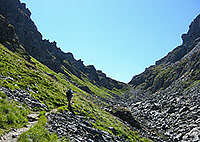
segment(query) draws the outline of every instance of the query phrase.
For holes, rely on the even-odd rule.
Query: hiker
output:
[[[71,87],[66,93],[69,104],[70,107],[72,102],[73,98],[73,90],[72,92]]]

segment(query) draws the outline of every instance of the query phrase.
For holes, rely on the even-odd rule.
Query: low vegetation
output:
[[[134,87],[135,87],[150,91],[148,92],[151,93],[155,93],[156,91],[164,89],[170,86],[176,80],[182,77],[182,85],[183,89],[186,89],[192,85],[193,85],[195,81],[196,83],[200,80],[199,71],[199,63],[200,65],[199,59],[199,55],[198,57],[195,53],[194,55],[190,57],[180,61],[180,62],[169,65],[163,64],[149,67],[142,73],[133,78],[132,83]]]
[[[0,135],[7,131],[11,128],[18,128],[22,127],[26,125],[28,121],[27,116],[28,115],[30,111],[22,104],[18,104],[17,102],[12,101],[8,101],[6,100],[6,96],[2,93],[0,91]]]
[[[36,124],[30,129],[26,132],[21,135],[20,136],[18,139],[19,142],[25,142],[32,141],[36,142],[40,141],[45,142],[54,142],[58,140],[58,138],[56,134],[48,132],[46,128],[45,127],[47,122],[47,118],[43,115],[42,115],[39,120],[37,124]]]

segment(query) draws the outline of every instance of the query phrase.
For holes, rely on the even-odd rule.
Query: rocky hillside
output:
[[[199,63],[200,45],[200,16],[199,14],[191,24],[188,32],[186,33],[188,34],[182,34],[183,44],[177,47],[165,57],[156,62],[156,65],[152,66],[148,68],[142,73],[133,77],[129,84],[133,85],[135,87],[139,87],[139,85],[142,89],[147,90],[154,93],[155,92],[161,89],[164,89],[168,87],[176,80],[184,76],[187,76],[183,82],[184,84],[185,82],[184,88],[186,88],[196,81],[200,80],[199,69],[200,61]]]
[[[156,62],[156,65],[152,66],[148,68],[142,73],[138,75],[133,77],[129,84],[132,85],[133,89],[125,94],[127,98],[125,101],[131,111],[135,119],[140,123],[141,127],[145,128],[155,141],[185,141],[200,141],[200,108],[199,104],[200,100],[200,15],[198,15],[191,24],[187,33],[182,35],[183,43],[172,51],[165,57]]]
[[[61,49],[57,47],[56,42],[49,42],[49,40],[43,39],[41,34],[37,29],[30,17],[31,13],[26,7],[25,3],[21,4],[19,0],[0,0],[1,5],[0,6],[0,14],[4,17],[14,26],[20,42],[25,49],[26,49],[27,53],[42,63],[46,65],[51,69],[58,73],[59,72],[67,75],[65,71],[66,70],[71,71],[69,72],[73,74],[79,78],[82,79],[86,78],[90,80],[90,82],[98,86],[102,86],[108,89],[112,90],[113,88],[122,89],[124,85],[123,83],[119,82],[108,77],[102,71],[96,70],[94,66],[90,65],[91,66],[85,66],[81,60],[77,60],[73,57],[72,53],[64,53]]]

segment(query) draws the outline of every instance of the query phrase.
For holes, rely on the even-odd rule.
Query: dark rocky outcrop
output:
[[[79,86],[80,89],[90,94],[94,93],[86,86]]]
[[[136,121],[131,113],[132,112],[124,108],[121,108],[117,107],[119,108],[114,108],[110,111],[111,113],[112,114],[117,117],[121,119],[129,124],[133,127],[137,129],[137,130],[141,129],[141,127],[139,123],[137,122],[139,121]]]
[[[26,7],[26,5],[22,3],[21,4],[19,0],[0,0],[0,14],[2,14],[14,27],[18,36],[19,41],[29,54],[35,58],[39,61],[47,66],[54,71],[58,73],[59,72],[66,74],[65,73],[63,66],[69,71],[73,74],[81,79],[83,78],[81,77],[87,77],[90,81],[92,83],[98,86],[103,86],[106,88],[111,89],[116,88],[121,89],[124,85],[124,84],[109,78],[105,74],[100,71],[98,71],[93,67],[95,66],[85,66],[81,60],[76,60],[71,53],[64,53],[61,49],[57,47],[56,42],[51,42],[48,40],[42,39],[42,36],[33,22],[30,17],[31,13]]]
[[[46,72],[43,72],[46,74],[57,81],[57,80],[56,76],[50,73]]]
[[[30,61],[30,57],[29,56],[21,44],[20,45],[19,39],[15,31],[15,28],[8,22],[4,16],[0,14],[0,43],[4,45],[6,47],[13,52],[17,53],[19,55],[29,61]]]

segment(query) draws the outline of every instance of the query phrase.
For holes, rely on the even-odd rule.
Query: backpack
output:
[[[68,100],[72,95],[73,93],[71,89],[69,89],[66,93],[67,95]]]

